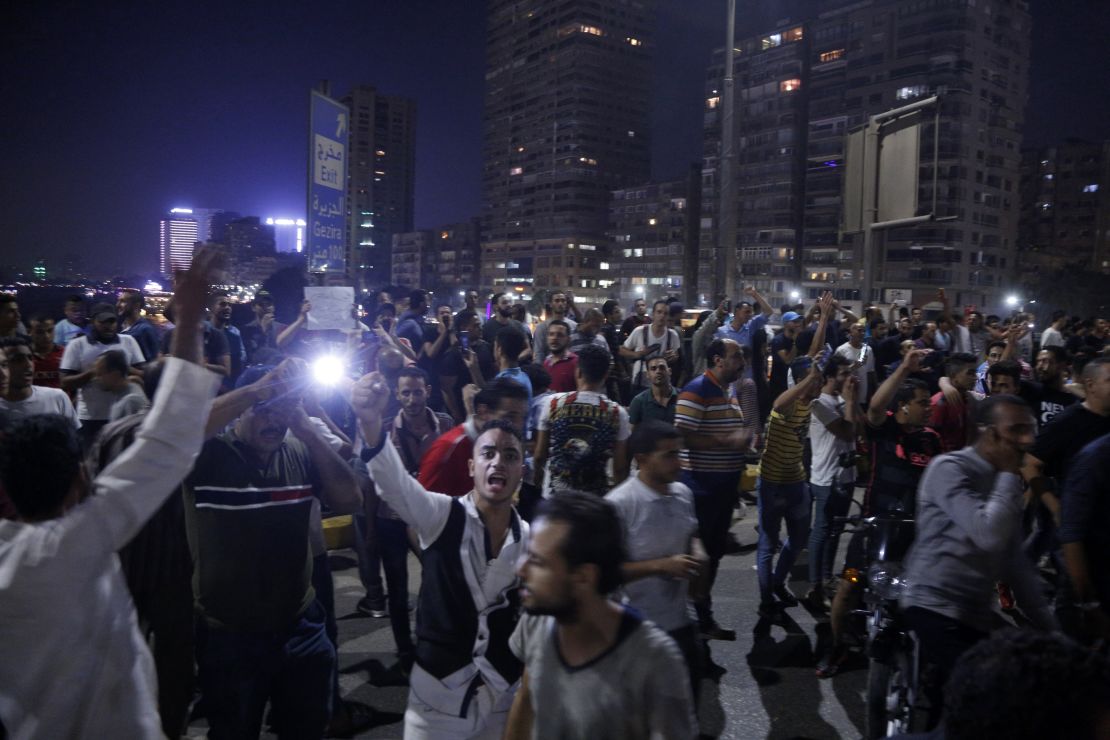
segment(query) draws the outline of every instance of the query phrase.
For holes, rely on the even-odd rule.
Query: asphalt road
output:
[[[755,614],[759,599],[754,568],[755,510],[753,505],[750,516],[735,523],[733,529],[745,551],[724,558],[714,592],[714,609],[720,625],[737,630],[736,642],[709,642],[713,661],[719,667],[716,678],[703,681],[698,714],[702,732],[714,737],[742,739],[859,738],[864,730],[863,694],[866,683],[866,665],[858,659],[832,680],[819,680],[814,673],[815,656],[828,638],[827,620],[801,606],[788,609],[784,624],[770,625]],[[357,576],[353,552],[343,549],[332,554],[340,635],[340,680],[343,697],[370,705],[380,713],[380,723],[357,738],[401,738],[407,689],[390,668],[396,663],[388,619],[372,619],[356,613],[355,604],[364,593]],[[799,597],[806,592],[804,551],[793,571],[792,589]],[[410,588],[415,599],[420,570],[414,558],[410,566]],[[189,737],[204,737],[203,721],[191,726]]]

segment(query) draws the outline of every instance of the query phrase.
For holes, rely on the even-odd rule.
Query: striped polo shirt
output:
[[[772,410],[768,427],[765,447],[760,463],[760,478],[767,482],[785,484],[806,481],[806,473],[803,462],[804,442],[809,433],[810,417],[810,403],[795,402],[787,414]]]
[[[738,401],[734,396],[730,397],[728,389],[723,388],[711,371],[706,372],[688,383],[679,395],[675,412],[675,426],[680,430],[694,433],[727,435],[742,429],[745,423]],[[736,472],[743,468],[745,456],[744,452],[722,445],[722,449],[702,450],[682,449],[681,454],[682,469],[694,472]]]
[[[313,562],[309,542],[309,523],[318,477],[305,444],[289,435],[278,449],[262,460],[231,431],[206,442],[184,486],[185,523],[193,562],[193,589],[197,611],[210,624],[237,631],[281,633],[291,627],[316,598],[311,583]]]

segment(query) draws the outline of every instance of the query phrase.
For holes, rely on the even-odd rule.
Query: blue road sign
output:
[[[349,131],[348,112],[346,106],[316,91],[312,91],[310,110],[310,146],[307,247],[309,270],[315,272],[346,272],[347,164]]]

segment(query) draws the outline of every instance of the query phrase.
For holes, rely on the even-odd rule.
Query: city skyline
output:
[[[384,93],[417,99],[416,228],[465,220],[481,212],[484,9],[481,4],[384,2],[369,8],[277,6],[260,17],[243,8],[176,5],[124,10],[37,4],[14,10],[4,65],[5,91],[15,113],[3,122],[6,169],[1,210],[10,226],[0,263],[10,264],[29,256],[55,263],[71,252],[83,253],[116,270],[147,271],[157,267],[157,216],[179,204],[229,209],[252,214],[303,214],[307,94],[322,78],[331,80],[333,96],[358,84],[372,84]],[[1110,7],[1088,0],[1059,7],[1037,0],[1033,4],[1033,57],[1025,146],[1048,145],[1071,135],[1098,141],[1110,137],[1110,101],[1095,93],[1108,68],[1096,44],[1110,26]],[[682,177],[690,163],[700,159],[703,80],[712,50],[723,41],[724,2],[659,1],[653,86],[652,180]],[[802,18],[838,3],[802,1],[741,3],[737,37],[760,32],[784,17]]]

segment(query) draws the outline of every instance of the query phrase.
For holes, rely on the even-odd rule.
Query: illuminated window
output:
[[[819,55],[819,59],[822,63],[834,61],[842,58],[846,50],[842,48],[824,52]]]
[[[803,28],[799,26],[792,29],[782,34],[783,42],[794,42],[802,40],[803,36]]]
[[[719,106],[720,102],[720,96],[714,96],[707,99],[707,109],[715,109]]]
[[[922,96],[924,95],[927,89],[925,85],[914,85],[910,86],[905,86],[898,89],[895,97],[899,100],[904,100]]]
[[[780,46],[782,42],[782,34],[772,34],[772,35],[765,37],[761,40],[761,48],[764,50]]]
[[[600,269],[602,270],[606,270],[610,269],[610,266],[608,262],[601,262],[600,265]]]
[[[600,36],[604,35],[603,31],[598,27],[589,25],[581,24],[578,29],[581,33],[585,33],[591,35]]]
[[[380,157],[385,156],[386,152],[383,149],[379,149],[375,151],[376,155]]]
[[[625,39],[627,43],[633,46],[642,46],[644,42],[635,38],[629,37]]]
[[[588,244],[580,244],[579,249],[583,251],[596,251],[596,246]]]
[[[597,166],[597,160],[593,158],[585,157],[580,157],[578,162],[592,166]]]
[[[523,171],[523,168],[519,166],[515,167],[512,167],[509,172],[510,176],[522,175]]]
[[[440,235],[441,240],[442,239],[448,239],[449,237],[449,232],[447,231],[442,231]]]
[[[800,89],[801,85],[800,79],[791,79],[780,81],[780,92],[787,93]]]
[[[648,225],[649,225],[653,226],[657,224],[657,219],[653,217],[648,219]]]
[[[1099,184],[1089,184],[1083,187],[1082,192],[1087,193],[1094,193],[1099,191]]]
[[[521,153],[525,152],[526,148],[523,146],[519,146],[516,151],[519,153]]]

